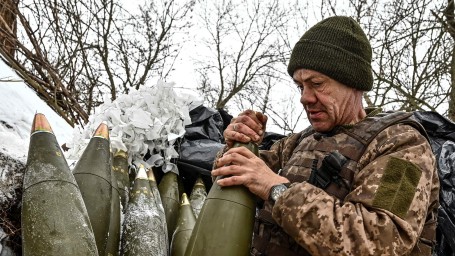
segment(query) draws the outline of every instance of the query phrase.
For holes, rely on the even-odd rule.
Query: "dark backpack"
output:
[[[438,166],[438,173],[440,181],[440,205],[438,209],[438,222],[436,236],[437,243],[433,255],[440,256],[455,255],[455,167],[455,123],[447,119],[435,112],[417,111],[413,115],[424,127],[429,137],[431,146],[436,158]]]

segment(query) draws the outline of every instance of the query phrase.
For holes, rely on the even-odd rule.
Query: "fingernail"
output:
[[[255,135],[254,138],[255,141],[257,141],[261,138],[257,135]]]
[[[261,135],[263,134],[263,131],[261,130],[259,130],[258,134]]]

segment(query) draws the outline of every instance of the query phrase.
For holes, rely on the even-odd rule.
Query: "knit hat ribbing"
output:
[[[368,39],[362,29],[356,21],[349,17],[341,16],[335,16],[326,19],[316,24],[305,33],[296,44],[292,52],[288,67],[288,73],[292,77],[295,70],[302,68],[314,70],[322,73],[350,87],[356,88],[363,91],[367,91],[372,89],[373,81],[371,65],[372,55],[372,50]]]

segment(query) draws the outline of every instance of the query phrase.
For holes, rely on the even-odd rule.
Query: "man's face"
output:
[[[351,124],[360,121],[363,117],[360,113],[364,113],[361,102],[362,92],[346,86],[335,80],[323,74],[316,71],[305,69],[299,69],[294,72],[293,78],[301,92],[301,97],[300,101],[303,105],[307,114],[309,120],[313,128],[318,132],[328,132],[338,125]]]

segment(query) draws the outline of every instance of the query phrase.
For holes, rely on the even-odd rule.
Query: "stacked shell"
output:
[[[85,205],[79,188],[53,133],[50,125],[44,115],[36,113],[33,123],[26,169],[23,186],[22,211],[22,243],[24,256],[39,255],[48,255],[52,256],[69,255],[81,256],[90,255],[98,255],[95,239]]]

